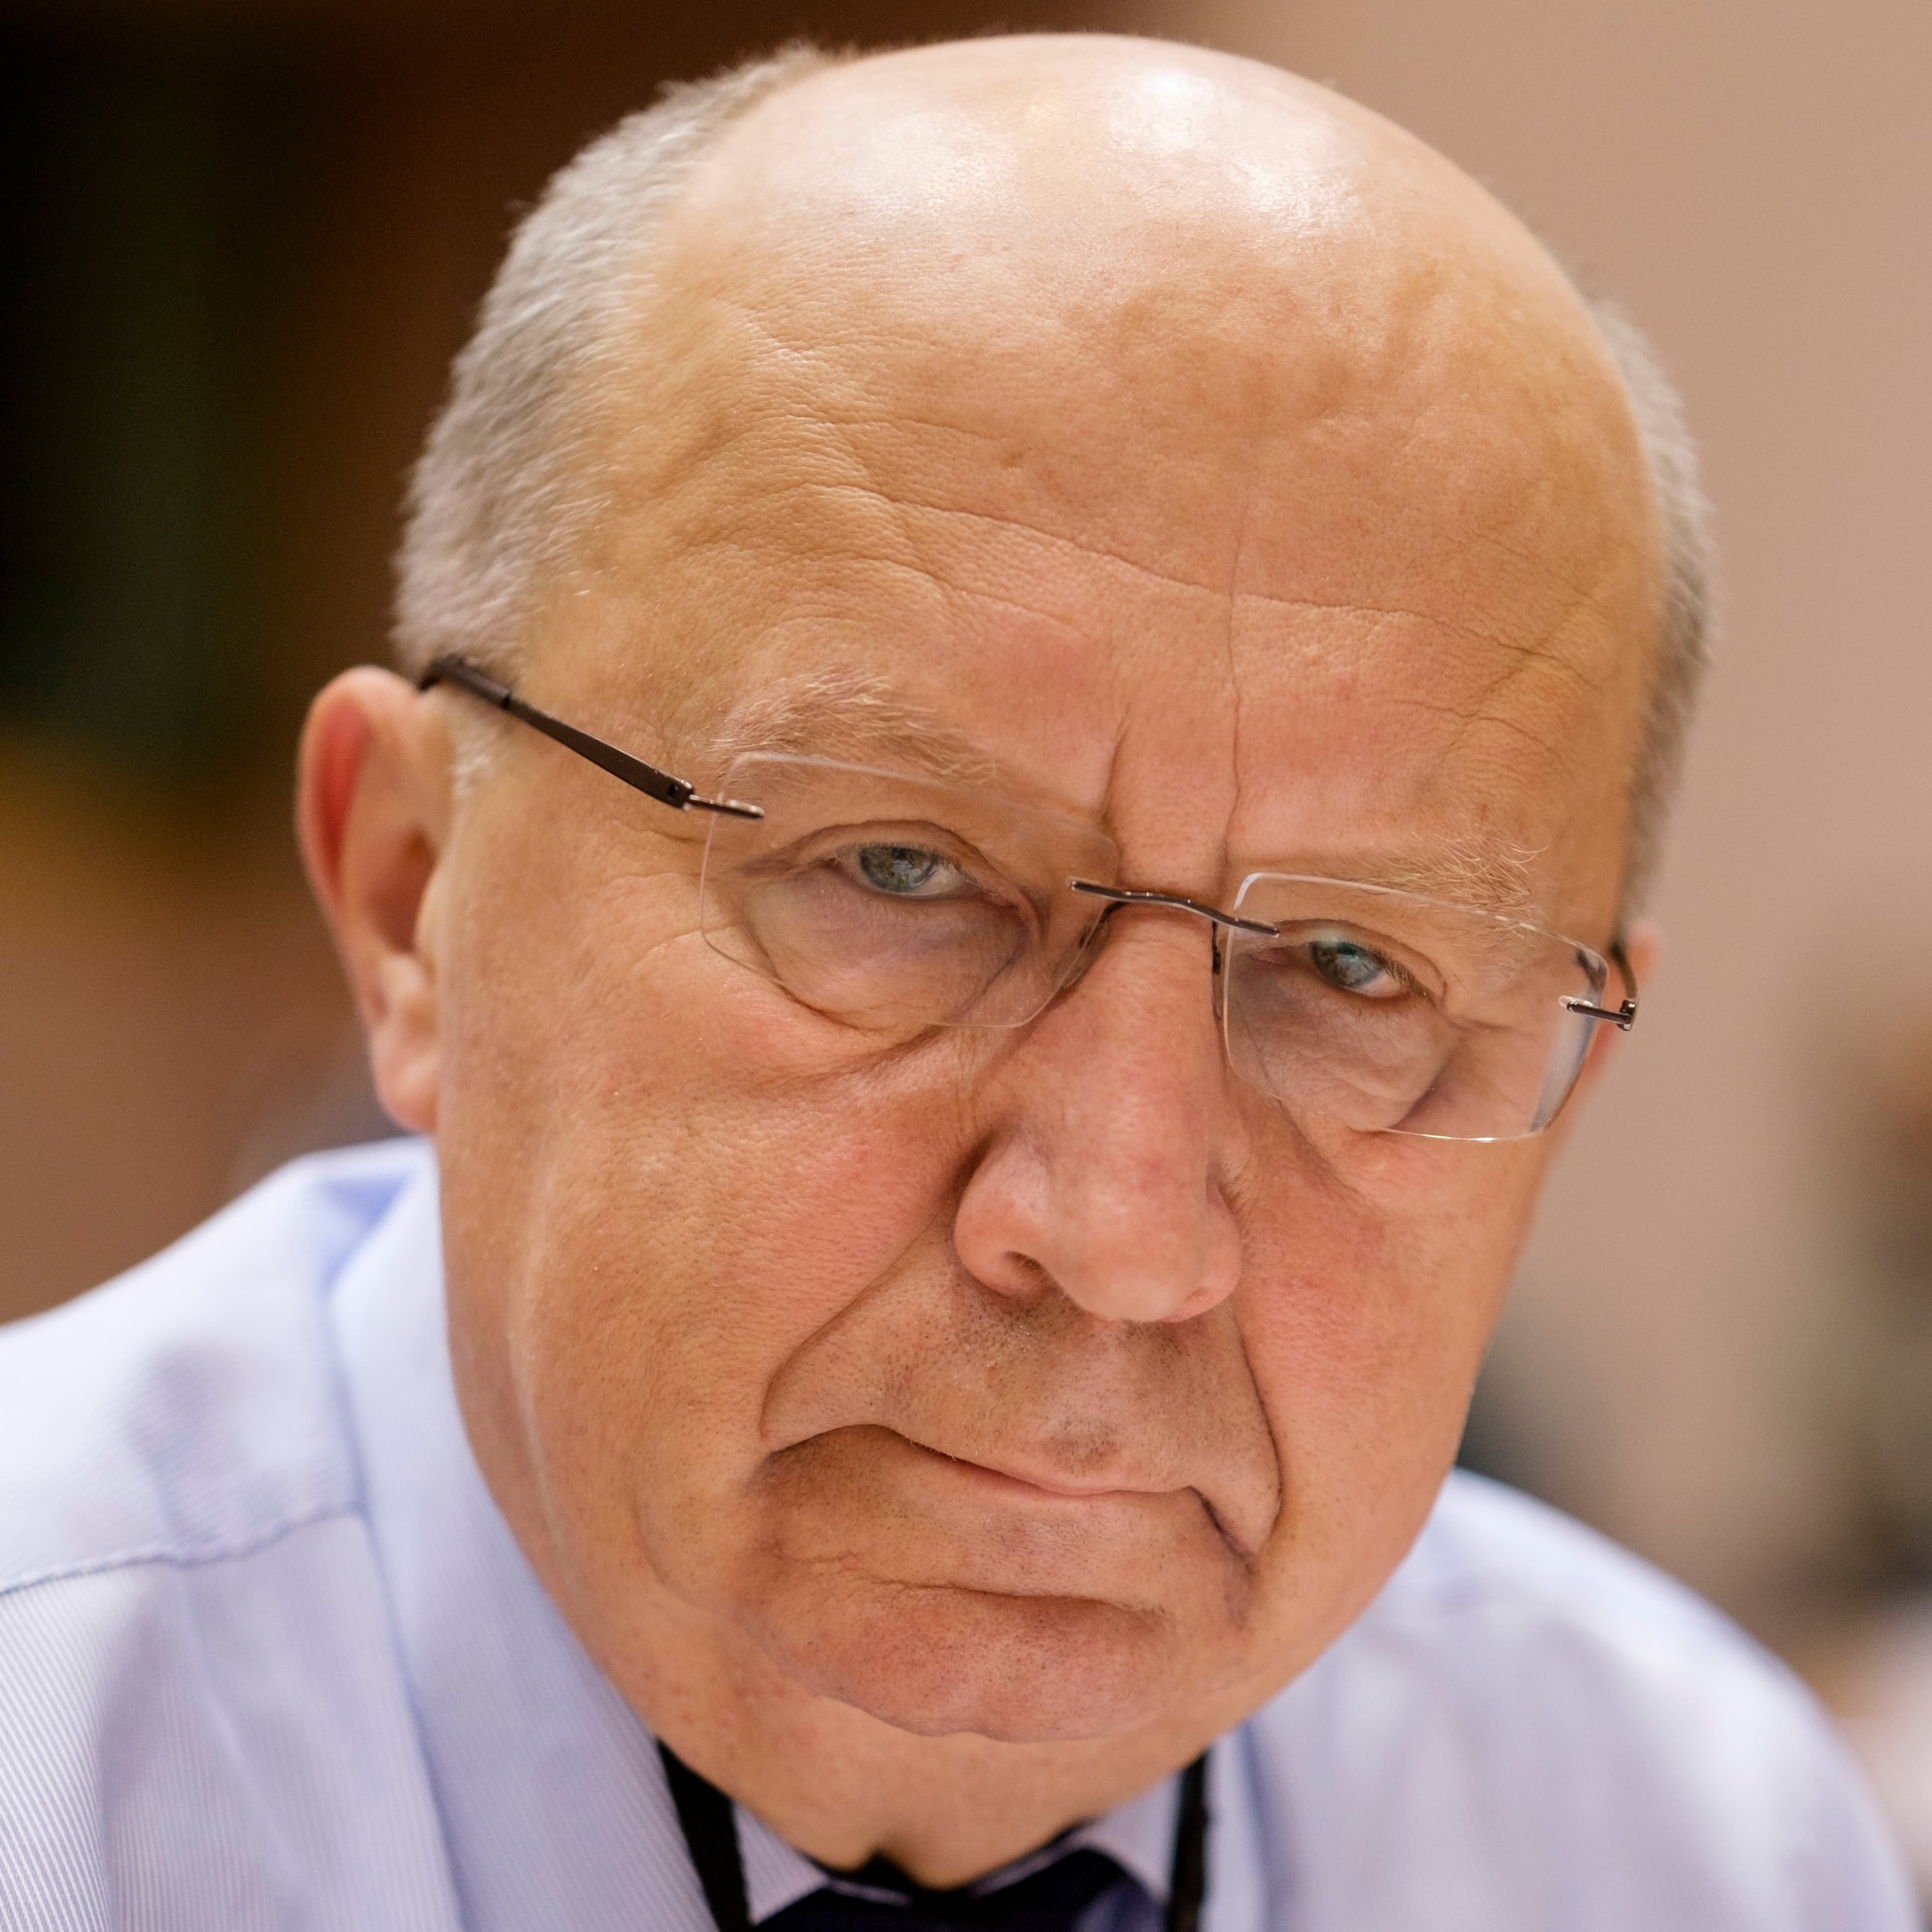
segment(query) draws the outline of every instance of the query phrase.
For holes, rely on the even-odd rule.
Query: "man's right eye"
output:
[[[929,848],[891,844],[876,844],[856,847],[848,855],[850,864],[864,884],[878,892],[893,897],[924,898],[951,897],[972,886],[971,879],[961,868]]]

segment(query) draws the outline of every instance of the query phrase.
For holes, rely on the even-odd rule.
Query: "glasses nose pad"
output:
[[[1091,968],[1101,950],[1106,932],[1114,915],[1121,909],[1118,904],[1108,904],[1084,928],[1053,991],[1055,998],[1076,986]]]
[[[1280,1070],[1270,1066],[1250,1029],[1244,1010],[1234,998],[1244,935],[1217,929],[1214,936],[1215,957],[1213,983],[1216,1016],[1226,1065],[1237,1079],[1286,1112],[1288,1104],[1276,1078]]]
[[[1210,931],[1211,964],[1212,994],[1216,1022],[1226,1036],[1226,974],[1224,967],[1224,939],[1222,929],[1216,925]]]

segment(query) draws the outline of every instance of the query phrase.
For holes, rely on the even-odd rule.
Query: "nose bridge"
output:
[[[1097,1028],[1116,1052],[1124,1042],[1111,1038],[1118,1027],[1130,1054],[1142,1038],[1159,1042],[1164,1036],[1160,1028],[1134,1024],[1150,1006],[1172,1011],[1175,1019],[1200,1005],[1208,988],[1190,961],[1207,965],[1211,973],[1218,950],[1219,928],[1198,905],[1175,904],[1168,896],[1138,894],[1132,899],[1118,899],[1105,910],[1088,970],[1073,992],[1082,999],[1085,1027]],[[1126,921],[1122,915],[1150,912],[1181,916]]]
[[[1107,902],[1079,979],[1056,1004],[1077,1003],[1057,1027],[1090,1048],[1065,1074],[1082,1097],[1082,1107],[1101,1114],[1091,1124],[1100,1138],[1132,1125],[1132,1099],[1164,1090],[1172,1097],[1168,1120],[1178,1125],[1181,1100],[1210,1110],[1225,1067],[1215,980],[1220,970],[1222,934],[1228,929],[1274,933],[1276,929],[1183,894],[1152,888],[1098,886],[1072,880],[1072,888]],[[1127,1117],[1105,1105],[1109,1090],[1129,1103]],[[1197,1157],[1208,1161],[1204,1138]]]
[[[1212,1305],[1232,1288],[1239,1271],[1239,1238],[1220,1182],[1226,1162],[1225,1072],[1199,929],[1177,929],[1190,908],[1118,899],[1120,908],[1144,904],[1167,916],[1111,937],[1082,976],[1040,1020],[1006,1066],[998,1104],[1002,1118],[961,1202],[958,1229],[962,1255],[975,1274],[996,1285],[1047,1276],[1076,1304],[1103,1318],[1154,1322],[1184,1318]]]
[[[1076,877],[1066,881],[1072,892],[1104,903],[1095,929],[1090,929],[1083,958],[1076,969],[1075,986],[1090,976],[1101,956],[1108,950],[1115,919],[1125,913],[1150,912],[1178,914],[1186,921],[1199,920],[1208,927],[1210,939],[1210,962],[1214,980],[1208,1003],[1218,1027],[1220,1014],[1219,976],[1222,969],[1223,934],[1240,932],[1274,938],[1280,929],[1276,926],[1214,905],[1193,896],[1160,888],[1106,885]]]

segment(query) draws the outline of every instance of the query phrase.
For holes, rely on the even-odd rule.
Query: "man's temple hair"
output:
[[[467,344],[455,360],[449,393],[411,478],[398,570],[394,637],[399,664],[413,677],[439,655],[458,655],[501,676],[518,669],[523,629],[550,567],[568,558],[604,503],[602,482],[588,454],[596,412],[580,405],[606,379],[618,378],[638,352],[631,323],[654,276],[654,243],[680,193],[724,132],[770,94],[848,58],[800,44],[700,82],[670,87],[653,106],[628,117],[561,169],[518,226]]]

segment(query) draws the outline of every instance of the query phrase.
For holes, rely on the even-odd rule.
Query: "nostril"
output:
[[[1003,1257],[1002,1280],[992,1285],[1012,1298],[1030,1301],[1058,1291],[1058,1286],[1049,1270],[1041,1262],[1017,1250],[1009,1250]]]

